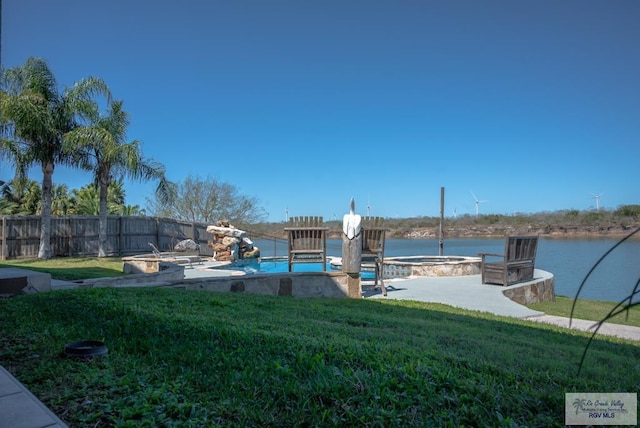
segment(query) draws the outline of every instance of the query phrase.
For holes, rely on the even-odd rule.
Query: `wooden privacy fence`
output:
[[[208,224],[182,221],[163,218],[135,216],[107,216],[107,240],[106,251],[108,255],[123,255],[151,253],[149,241],[162,251],[171,250],[175,244],[184,239],[191,239],[200,245],[200,255],[213,256],[213,250],[207,246],[212,234],[205,232]],[[94,256],[98,254],[99,225],[99,216],[51,216],[51,253],[53,257],[70,256]],[[0,259],[37,257],[40,243],[40,216],[0,216]]]

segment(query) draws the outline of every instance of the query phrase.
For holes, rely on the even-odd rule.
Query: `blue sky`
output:
[[[414,1],[185,0],[181,1],[3,0],[1,64],[5,67],[21,66],[30,55],[46,59],[62,88],[90,75],[103,78],[131,116],[128,139],[140,139],[145,156],[165,164],[170,180],[181,181],[189,175],[214,178],[235,186],[241,194],[257,198],[271,221],[284,221],[285,215],[322,215],[327,219],[342,218],[354,196],[358,213],[390,217],[439,216],[441,187],[445,188],[445,215],[475,214],[474,193],[481,201],[480,214],[595,209],[598,193],[601,207],[612,209],[623,204],[640,204],[640,4],[637,0],[501,1],[492,0]],[[126,181],[127,202],[144,207],[156,184]],[[57,167],[53,180],[77,189],[92,180],[88,173]],[[0,163],[0,178],[10,179],[14,171],[5,163]],[[42,180],[36,168],[31,178]]]

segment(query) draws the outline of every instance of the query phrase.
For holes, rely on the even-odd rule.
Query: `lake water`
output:
[[[568,239],[540,238],[536,258],[536,268],[552,273],[555,278],[555,290],[557,295],[574,297],[583,279],[601,256],[618,243],[619,239],[602,238],[586,239]],[[618,302],[633,292],[633,288],[640,279],[640,240],[634,237],[621,244],[604,259],[592,273],[582,289],[579,298]],[[450,239],[444,241],[444,255],[453,256],[476,256],[480,252],[496,253],[501,254],[504,250],[504,239]],[[425,255],[431,256],[438,255],[439,244],[437,239],[412,240],[398,239],[386,239],[385,257]],[[256,239],[253,243],[258,246],[263,257],[278,256],[286,256],[286,241]],[[326,241],[328,255],[341,257],[342,240],[330,240]],[[640,295],[636,295],[635,301],[640,301]]]

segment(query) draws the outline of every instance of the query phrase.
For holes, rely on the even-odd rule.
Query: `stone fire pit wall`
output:
[[[481,268],[481,259],[477,257],[447,256],[432,257],[428,256],[409,256],[405,257],[395,257],[385,258],[383,262],[383,274],[385,279],[394,278],[419,277],[460,276],[467,275],[475,275],[480,274]]]

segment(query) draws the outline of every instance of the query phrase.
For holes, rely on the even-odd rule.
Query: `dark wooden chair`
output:
[[[293,265],[297,263],[322,263],[322,270],[326,272],[326,240],[328,228],[323,226],[323,217],[304,216],[302,217],[290,217],[288,227],[285,227],[288,237],[288,268],[289,272],[293,272]]]
[[[478,253],[481,258],[481,275],[483,284],[494,284],[506,286],[528,281],[533,279],[538,240],[538,236],[508,236],[505,241],[505,249],[504,254]],[[486,260],[490,257],[496,257],[502,260],[490,262]]]
[[[362,220],[362,265],[364,269],[373,268],[374,272],[374,287],[380,287],[384,296],[388,295],[384,284],[383,273],[383,266],[386,230],[383,226],[383,217],[364,217]]]

